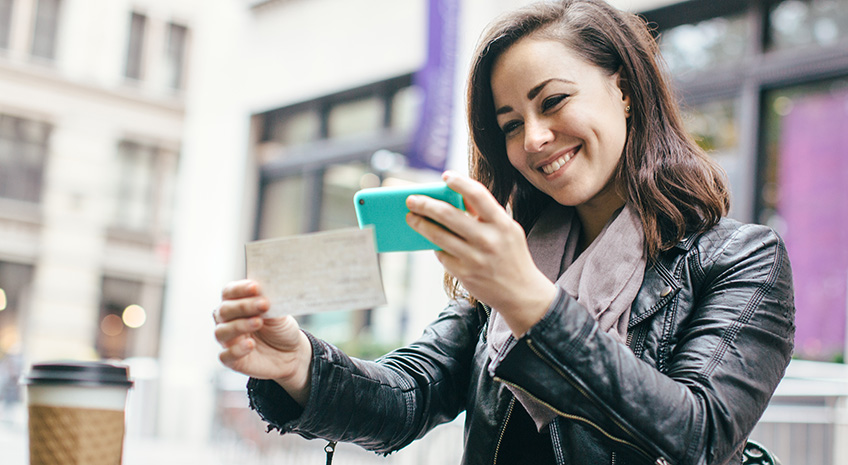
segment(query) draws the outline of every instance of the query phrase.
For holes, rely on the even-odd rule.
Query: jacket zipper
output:
[[[589,425],[596,429],[607,438],[615,442],[626,445],[641,453],[646,457],[650,458],[651,456],[638,446],[626,440],[614,436],[605,431],[599,426],[590,420],[583,417],[566,413],[559,410],[530,393],[521,387],[515,384],[498,377],[494,377],[495,381],[503,383],[520,390],[532,398],[536,401],[550,409],[558,415],[568,419],[580,421]],[[575,386],[578,390],[580,389]]]
[[[645,450],[635,444],[623,439],[614,436],[610,434],[589,419],[579,416],[569,414],[562,412],[528,392],[523,388],[496,376],[495,380],[511,386],[522,391],[535,400],[549,408],[560,416],[570,419],[583,422],[593,427],[606,437],[611,440],[630,447],[642,454],[647,458],[653,458]],[[590,398],[586,392],[557,367],[549,363],[559,375],[565,379],[586,398]],[[547,357],[543,356],[535,347],[532,340],[528,339],[527,342],[531,350],[541,359],[547,360]],[[627,430],[614,417],[609,417],[617,426],[623,430]]]
[[[586,419],[581,419],[600,431],[604,435],[613,440],[629,446],[642,454],[648,458],[653,458],[645,450],[635,444],[623,439],[615,437],[608,433],[599,426]],[[548,362],[551,367],[562,377],[565,379],[587,399],[590,399],[590,397],[583,388],[575,383],[571,378],[552,363]],[[527,342],[531,350],[540,358],[547,361],[547,359],[535,346],[532,339],[528,339]],[[610,418],[621,430],[628,431],[618,420],[611,416]]]
[[[510,401],[504,422],[501,429],[496,445],[495,453],[494,454],[493,465],[496,465],[498,459],[499,451],[503,438],[505,434],[506,428],[509,421],[514,408],[515,398],[513,397]]]
[[[327,445],[325,446],[324,450],[326,454],[327,458],[326,459],[326,465],[332,465],[333,456],[334,454],[337,443],[336,441],[329,441]]]

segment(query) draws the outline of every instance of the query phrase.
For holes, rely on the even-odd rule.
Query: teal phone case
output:
[[[429,196],[447,202],[460,209],[466,210],[461,195],[451,190],[444,182],[404,186],[369,188],[358,191],[354,196],[354,202],[357,218],[360,228],[371,227],[375,228],[376,246],[378,252],[414,251],[419,250],[439,250],[437,246],[411,228],[406,222],[406,216],[409,211],[405,203],[408,196],[413,194]]]

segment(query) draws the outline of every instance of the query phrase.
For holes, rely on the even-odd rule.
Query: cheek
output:
[[[609,119],[606,125],[606,131],[604,135],[605,139],[602,143],[603,144],[604,158],[613,164],[617,164],[622,155],[625,146],[627,135],[627,122],[626,118],[620,117],[615,117],[619,115],[614,115],[614,119]]]
[[[526,168],[526,158],[523,154],[523,152],[515,140],[506,140],[506,152],[509,163],[516,169],[520,172],[524,172]]]

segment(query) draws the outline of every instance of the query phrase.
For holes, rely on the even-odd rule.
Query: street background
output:
[[[128,400],[124,463],[207,464],[324,463],[324,442],[265,433],[265,426],[247,406],[244,378],[220,366],[211,315],[226,282],[244,277],[244,244],[249,241],[356,226],[352,197],[360,188],[436,180],[444,168],[466,173],[467,133],[464,112],[465,78],[475,43],[487,23],[504,11],[530,2],[521,0],[0,0],[0,464],[23,465],[27,462],[25,393],[18,381],[33,363],[57,359],[106,360],[127,364],[135,383]],[[848,0],[612,0],[613,5],[641,14],[651,25],[677,89],[688,130],[728,174],[732,197],[731,217],[772,226],[785,240],[794,271],[797,313],[795,360],[753,436],[778,454],[785,464],[828,465],[848,463],[848,373],[845,366],[848,288]],[[446,303],[441,268],[430,252],[381,254],[380,263],[388,304],[358,312],[328,312],[299,318],[302,326],[358,357],[371,359],[415,339]],[[456,463],[461,455],[461,417],[386,459],[348,444],[337,448],[336,463],[429,464]]]

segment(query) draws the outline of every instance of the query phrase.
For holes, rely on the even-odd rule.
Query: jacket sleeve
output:
[[[469,304],[454,302],[432,323],[426,328],[421,338],[408,346],[394,351],[375,361],[366,361],[349,357],[335,347],[307,333],[313,348],[310,395],[303,410],[274,381],[251,379],[248,383],[248,393],[251,405],[269,425],[269,429],[279,429],[281,434],[293,432],[310,439],[315,438],[354,443],[373,451],[385,454],[400,449],[438,425],[451,420],[464,409],[473,355],[481,323],[477,310]]]
[[[561,290],[545,317],[526,333],[494,369],[496,378],[522,389],[561,415],[599,430],[606,437],[628,446],[654,463],[691,464],[726,463],[738,452],[765,409],[791,358],[794,330],[794,301],[790,268],[783,242],[774,232],[762,226],[745,225],[721,241],[699,247],[694,272],[701,283],[690,302],[674,301],[669,305],[692,305],[688,311],[656,313],[666,319],[658,328],[677,327],[673,334],[664,334],[660,343],[673,346],[662,372],[598,329],[596,321],[574,300]],[[673,321],[677,313],[685,316],[685,321]]]

